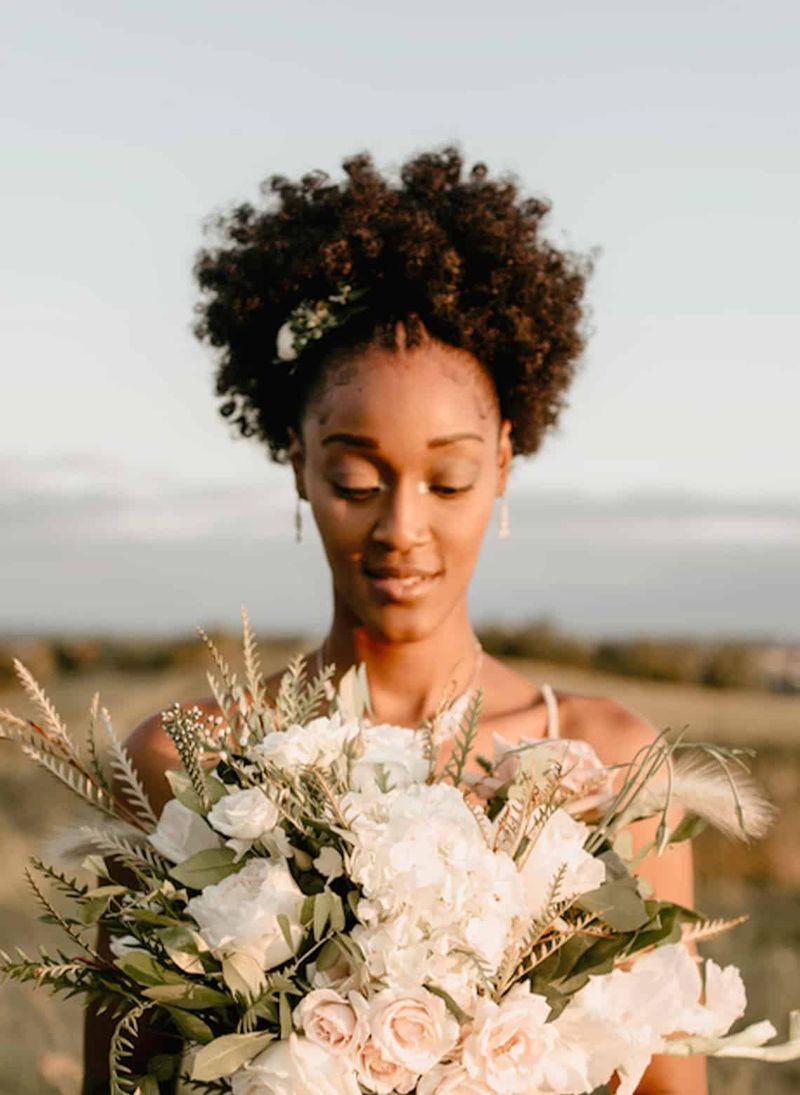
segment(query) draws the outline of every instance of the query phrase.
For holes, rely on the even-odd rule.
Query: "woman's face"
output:
[[[319,396],[310,403],[302,424],[302,438],[293,438],[291,453],[300,494],[309,500],[332,572],[337,606],[374,634],[392,641],[412,641],[433,633],[466,593],[496,496],[504,491],[511,458],[510,421],[500,419],[492,381],[469,356],[433,342],[410,350],[368,349],[330,373]]]

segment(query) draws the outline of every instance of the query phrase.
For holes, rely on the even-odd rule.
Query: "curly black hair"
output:
[[[467,172],[457,147],[418,154],[402,165],[397,183],[379,174],[367,152],[343,160],[344,180],[335,184],[321,171],[305,175],[298,183],[276,174],[262,182],[263,209],[246,202],[212,219],[206,226],[215,243],[199,252],[193,271],[202,292],[194,333],[219,351],[216,387],[221,412],[246,436],[259,436],[276,462],[286,463],[290,428],[297,429],[312,393],[331,361],[371,341],[395,347],[400,323],[410,347],[428,336],[472,354],[493,378],[502,415],[511,419],[513,452],[534,454],[548,428],[556,423],[584,345],[582,300],[591,260],[556,248],[541,238],[539,226],[551,207],[540,198],[522,198],[514,178],[489,179],[487,166],[478,162]],[[295,370],[273,362],[277,332],[299,302],[325,300],[346,285],[366,289],[365,311],[306,347]]]

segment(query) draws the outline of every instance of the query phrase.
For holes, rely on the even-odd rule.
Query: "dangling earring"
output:
[[[509,509],[504,494],[501,498],[501,504],[499,513],[498,530],[498,539],[504,539],[508,538],[510,534],[509,517]]]
[[[302,539],[302,518],[299,493],[296,498],[295,517],[295,540],[299,543]]]

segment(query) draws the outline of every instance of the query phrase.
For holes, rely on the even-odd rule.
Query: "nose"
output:
[[[426,542],[429,538],[428,511],[429,495],[420,491],[418,483],[410,480],[406,482],[399,480],[383,493],[380,515],[371,532],[372,539],[387,548],[404,553]]]

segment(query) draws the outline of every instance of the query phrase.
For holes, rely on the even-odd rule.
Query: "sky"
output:
[[[787,2],[562,3],[382,2],[96,2],[32,0],[0,14],[2,209],[0,213],[0,629],[188,629],[196,623],[236,621],[242,600],[269,627],[321,628],[329,611],[328,574],[306,512],[306,543],[293,544],[293,489],[287,470],[269,464],[257,444],[232,440],[212,398],[213,360],[192,336],[192,264],[207,216],[242,200],[256,200],[262,178],[320,168],[337,177],[342,157],[367,148],[387,170],[419,150],[457,142],[468,158],[516,175],[525,191],[553,201],[547,234],[557,244],[598,255],[589,293],[592,336],[560,426],[533,460],[516,465],[508,490],[513,537],[497,545],[489,535],[472,593],[475,614],[513,619],[548,613],[578,631],[718,632],[800,638],[800,590],[795,562],[800,529],[798,316],[796,259],[800,246],[796,196],[800,189],[800,9]]]

